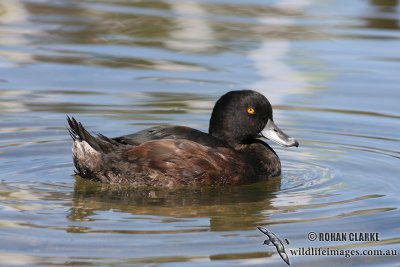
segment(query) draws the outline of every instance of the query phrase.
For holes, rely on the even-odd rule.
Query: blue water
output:
[[[229,1],[215,0],[199,1],[1,0],[0,5],[0,226],[0,266],[285,266],[274,247],[261,245],[266,238],[255,226],[263,226],[290,243],[285,245],[292,266],[397,266],[400,249],[399,177],[400,139],[400,75],[400,8],[397,0],[343,1],[289,0],[283,1]],[[71,141],[65,127],[66,114],[74,116],[92,131],[114,136],[134,132],[158,124],[180,124],[207,131],[211,109],[219,96],[228,91],[250,88],[265,94],[273,105],[275,122],[289,134],[299,140],[301,147],[286,149],[271,144],[282,160],[282,176],[263,183],[219,189],[157,191],[112,187],[82,180],[73,176]],[[294,256],[288,250],[311,247],[350,250],[396,251],[398,256]],[[323,233],[379,233],[379,241],[308,241],[308,232]]]

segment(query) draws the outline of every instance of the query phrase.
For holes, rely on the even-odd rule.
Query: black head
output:
[[[265,96],[257,92],[250,90],[244,90],[240,91],[232,91],[225,94],[216,102],[210,119],[209,134],[219,139],[227,142],[231,144],[244,144],[252,142],[255,138],[263,136],[285,146],[298,146],[298,142],[289,137],[280,130],[273,122],[273,114],[271,105]]]
[[[272,107],[268,100],[262,94],[249,90],[245,90],[241,91],[231,91],[222,96],[216,103],[213,110],[210,121],[209,133],[213,136],[225,141],[236,144],[241,143],[245,143],[257,137],[267,123],[268,118],[272,118]]]

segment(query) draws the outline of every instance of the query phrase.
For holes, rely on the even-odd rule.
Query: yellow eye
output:
[[[247,113],[251,114],[255,114],[255,109],[251,107],[250,106],[247,110]]]

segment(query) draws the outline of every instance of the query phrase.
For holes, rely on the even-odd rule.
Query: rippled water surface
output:
[[[303,0],[270,1],[266,0],[236,1],[214,0],[201,1],[55,0],[0,0],[0,266],[285,266],[274,247],[261,245],[266,238],[255,226],[262,226],[290,242],[285,250],[312,247],[364,250],[400,250],[400,107],[400,8],[397,0],[329,1]],[[65,127],[66,114],[75,116],[91,130],[112,136],[128,133],[161,123],[186,125],[206,131],[211,110],[216,99],[226,91],[251,87],[266,95],[274,106],[276,124],[300,141],[301,147],[286,149],[272,145],[282,159],[282,176],[257,184],[219,189],[150,191],[106,186],[74,178],[71,154],[71,142]],[[296,256],[288,254],[293,266],[398,266],[399,256]],[[308,241],[308,232],[378,232],[380,241],[358,242]]]

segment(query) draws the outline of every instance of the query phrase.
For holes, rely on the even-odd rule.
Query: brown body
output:
[[[187,139],[164,139],[148,141],[137,146],[127,145],[115,145],[115,149],[108,153],[101,153],[90,148],[85,142],[75,141],[74,150],[74,161],[79,174],[87,178],[98,180],[105,183],[129,184],[135,186],[175,187],[184,186],[212,186],[235,185],[264,180],[272,176],[278,176],[280,172],[280,162],[274,153],[270,155],[266,144],[260,143],[232,148],[223,146],[215,147],[206,146]],[[259,151],[264,152],[260,159]],[[99,143],[104,140],[96,138]]]

